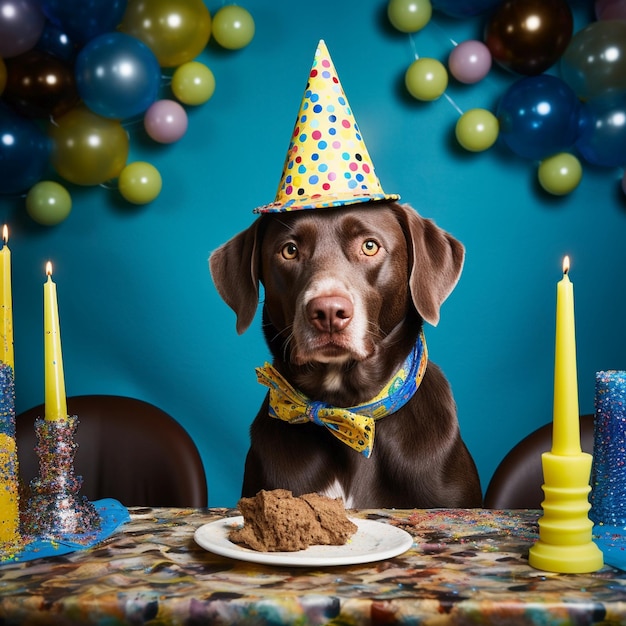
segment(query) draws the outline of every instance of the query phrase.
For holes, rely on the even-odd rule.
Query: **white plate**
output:
[[[228,537],[231,530],[243,525],[243,516],[217,520],[199,527],[194,534],[195,541],[203,548],[213,553],[244,561],[274,565],[307,566],[329,566],[358,564],[382,560],[402,554],[413,545],[413,537],[404,530],[381,522],[350,518],[359,528],[344,546],[328,546],[316,545],[297,552],[260,552],[243,547],[230,541]]]

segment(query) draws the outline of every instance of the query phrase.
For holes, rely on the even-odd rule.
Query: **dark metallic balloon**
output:
[[[76,105],[79,99],[76,87],[73,69],[70,65],[60,59],[49,55],[36,48],[20,55],[5,60],[7,68],[7,82],[2,98],[7,103],[16,111],[24,116],[44,118],[60,116]]]
[[[494,60],[500,65],[514,72],[525,75],[539,75],[556,63],[567,47],[571,39],[573,31],[573,17],[566,0],[505,0],[494,12],[486,23],[484,40],[490,51]]]

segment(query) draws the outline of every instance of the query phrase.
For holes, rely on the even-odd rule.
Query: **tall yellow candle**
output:
[[[45,377],[45,410],[44,414],[45,420],[62,420],[68,417],[63,365],[56,285],[52,280],[52,266],[49,261],[46,266],[47,280],[44,286],[44,351],[45,367],[44,371]]]
[[[573,285],[569,278],[569,256],[563,259],[563,278],[557,285],[556,330],[555,355],[553,421],[553,433],[552,452],[557,455],[575,455],[581,453],[579,425],[579,414],[576,351]]]
[[[557,303],[552,451],[541,454],[544,480],[543,489],[546,498],[542,501],[543,516],[538,519],[539,539],[529,550],[529,564],[537,569],[562,573],[585,573],[600,569],[603,565],[603,553],[593,541],[593,523],[587,515],[591,507],[588,496],[591,490],[589,482],[593,456],[581,450],[578,398],[573,287],[568,275],[569,258],[565,257],[563,264],[563,278],[557,285]]]
[[[0,252],[0,305],[2,309],[0,316],[0,355],[1,369],[0,408],[0,557],[14,549],[20,540],[19,529],[19,495],[18,464],[15,435],[14,378],[14,360],[11,275],[11,254],[7,244],[8,240],[8,227],[4,225],[2,234],[3,246]]]
[[[0,293],[2,312],[0,320],[1,327],[0,330],[1,337],[0,356],[0,361],[14,369],[14,359],[12,305],[11,268],[11,254],[8,244],[8,227],[4,225],[2,234],[3,242],[3,246],[0,252],[0,274],[2,279],[1,294]]]

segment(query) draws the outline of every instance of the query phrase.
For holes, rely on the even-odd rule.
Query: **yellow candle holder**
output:
[[[591,490],[589,482],[593,457],[587,453],[560,455],[545,451],[542,456],[544,483],[542,488],[546,497],[542,503],[543,515],[539,520],[539,539],[531,548],[529,554],[529,564],[536,569],[559,573],[586,573],[598,570],[603,567],[603,553],[592,540],[593,522],[587,517],[591,507],[588,497]]]
[[[0,433],[0,559],[5,553],[14,551],[21,541],[21,537],[19,533],[19,487],[17,471],[18,461],[15,439],[4,433]]]

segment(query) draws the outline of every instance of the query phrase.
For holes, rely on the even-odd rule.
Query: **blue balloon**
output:
[[[7,107],[0,104],[0,194],[14,195],[24,193],[41,180],[48,168],[51,145],[48,138],[33,121],[19,116]]]
[[[78,91],[86,106],[95,113],[104,117],[114,119],[127,119],[142,113],[158,98],[161,76],[160,68],[157,58],[147,45],[135,37],[122,33],[114,32],[98,36],[87,44],[79,53],[76,59],[75,74]]]
[[[65,32],[47,20],[42,34],[36,45],[37,49],[50,55],[65,61],[73,63],[77,53],[78,49],[76,45]]]
[[[71,39],[79,44],[83,44],[95,37],[106,32],[114,31],[121,21],[127,7],[127,0],[41,0],[41,8],[50,21],[68,35]]]
[[[497,112],[500,127],[499,138],[510,149],[519,156],[530,159],[539,160],[572,147],[579,135],[579,124],[581,104],[572,89],[564,81],[554,76],[545,74],[521,79],[510,86],[500,99]]]
[[[626,166],[626,92],[622,91],[590,99],[583,104],[580,124],[581,130],[580,135],[576,143],[576,147],[582,156],[588,163],[605,167],[611,167]]]
[[[455,18],[463,18],[472,17],[486,12],[499,4],[503,0],[431,0],[432,6],[435,10]]]

